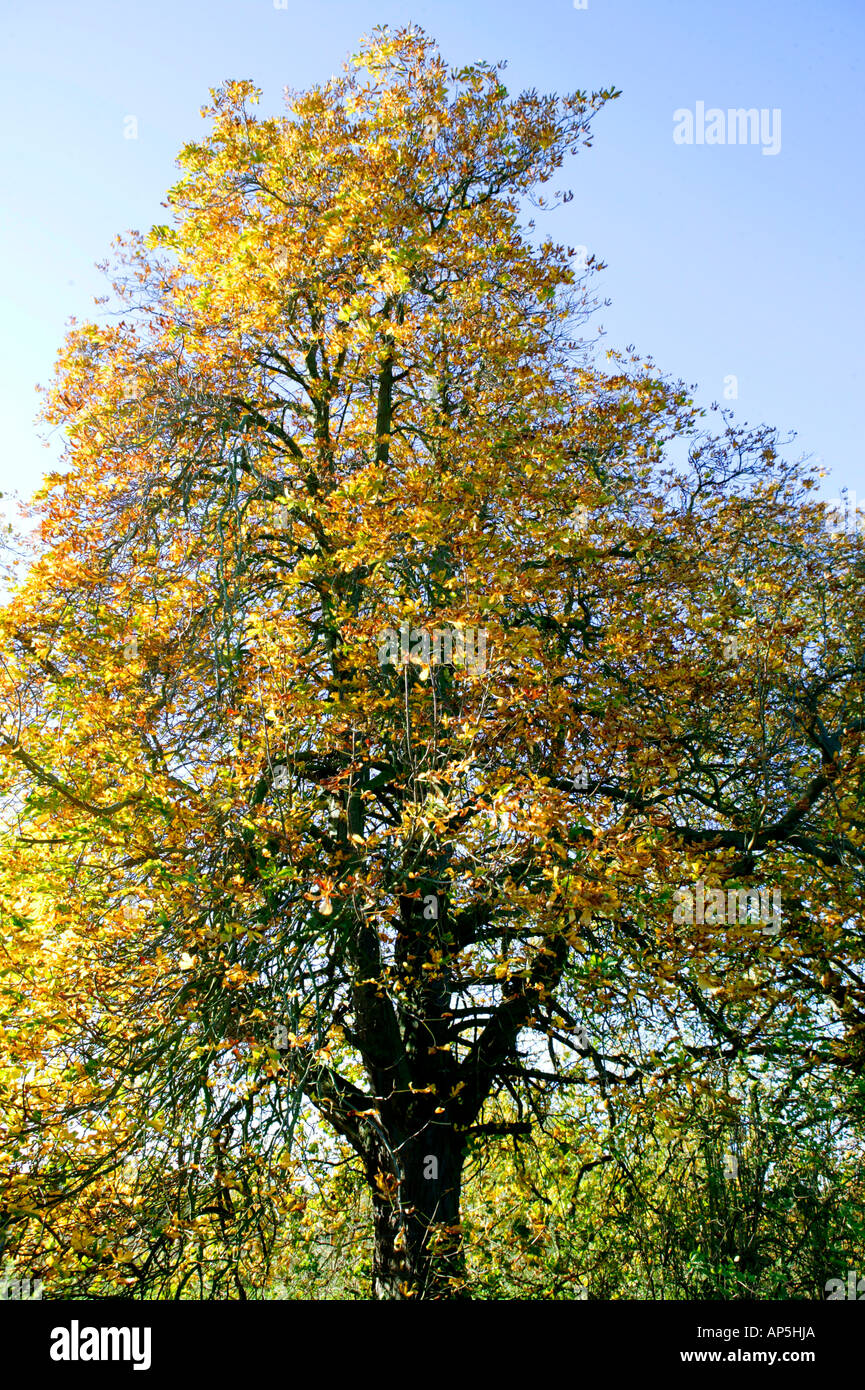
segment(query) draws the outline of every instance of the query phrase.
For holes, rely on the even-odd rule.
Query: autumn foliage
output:
[[[591,142],[592,116],[617,92],[510,95],[496,66],[449,71],[426,34],[377,32],[339,78],[289,99],[285,118],[257,118],[254,85],[230,81],[212,95],[206,136],[183,149],[168,223],[118,245],[111,314],[71,328],[45,408],[67,440],[66,471],[49,476],[37,499],[38,543],[2,614],[2,740],[0,1222],[7,1249],[56,1288],[202,1297],[259,1297],[316,1192],[308,1166],[328,1154],[359,1183],[369,1223],[371,1289],[376,1298],[490,1296],[490,1239],[473,1190],[469,1252],[460,1197],[464,1172],[555,1135],[584,1133],[585,1157],[555,1183],[599,1185],[639,1131],[643,1190],[667,1143],[693,1129],[695,1106],[718,1143],[782,1100],[841,1144],[860,1143],[865,1025],[863,970],[863,556],[861,538],[831,534],[806,466],[788,461],[773,431],[702,413],[684,387],[632,352],[599,360],[590,340],[591,277],[526,217],[554,210],[565,160]],[[675,921],[675,891],[697,884],[780,892],[780,929],[747,919]],[[432,657],[423,633],[484,633],[483,669]],[[381,661],[381,633],[408,625],[408,660]],[[531,1281],[522,1294],[573,1298],[569,1279]],[[556,1197],[562,1230],[578,1209]]]

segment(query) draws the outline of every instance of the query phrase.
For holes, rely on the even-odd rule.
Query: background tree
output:
[[[230,82],[214,93],[208,137],[183,149],[171,224],[121,246],[116,320],[72,327],[47,410],[68,436],[68,472],[50,477],[40,497],[40,552],[3,615],[4,787],[18,827],[6,855],[6,1233],[51,1221],[57,1249],[78,1192],[103,1192],[122,1175],[124,1209],[172,1213],[137,1230],[127,1263],[137,1288],[246,1289],[263,1275],[296,1195],[285,1172],[311,1109],[356,1156],[371,1198],[375,1297],[444,1297],[468,1291],[459,1198],[466,1154],[489,1134],[526,1134],[547,1118],[554,1089],[590,1090],[613,1119],[635,1103],[653,1111],[715,1064],[760,1057],[775,1077],[838,1074],[839,1107],[856,1108],[863,1053],[861,541],[829,534],[806,472],[782,459],[773,433],[721,419],[710,432],[684,389],[632,354],[602,372],[577,334],[592,304],[564,249],[521,224],[525,206],[589,137],[591,115],[614,93],[510,97],[497,67],[479,64],[451,73],[421,30],[377,33],[341,78],[290,98],[286,119],[255,119],[253,85]],[[699,879],[715,889],[781,891],[782,924],[748,921],[735,895],[723,920],[681,920],[673,892]],[[457,659],[466,634],[477,660]]]

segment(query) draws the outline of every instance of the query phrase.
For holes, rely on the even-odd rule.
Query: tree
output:
[[[375,1297],[444,1298],[466,1292],[459,1198],[466,1153],[490,1134],[530,1135],[557,1088],[591,1088],[614,1115],[620,1093],[649,1105],[717,1059],[761,1056],[771,1068],[859,1076],[865,1019],[861,959],[863,661],[860,538],[829,535],[806,468],[783,461],[773,431],[739,427],[725,414],[712,432],[684,388],[632,353],[602,372],[578,331],[594,302],[567,249],[537,235],[522,210],[591,136],[591,116],[617,92],[509,96],[499,66],[447,71],[431,39],[416,29],[376,33],[342,77],[290,98],[286,119],[256,119],[253,84],[230,81],[213,94],[208,137],[183,149],[169,224],[120,244],[115,322],[72,325],[46,413],[68,436],[68,469],[41,490],[40,550],[3,614],[4,784],[18,827],[8,842],[4,894],[11,926],[3,1001],[12,1065],[5,1094],[6,1229],[61,1218],[80,1193],[121,1174],[148,1209],[173,1189],[170,1223],[123,1252],[140,1289],[202,1276],[205,1220],[229,1250],[214,1289],[240,1277],[248,1240],[264,1269],[289,1146],[313,1112],[358,1158],[373,1204]]]

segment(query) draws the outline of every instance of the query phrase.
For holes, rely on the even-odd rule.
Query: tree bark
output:
[[[464,1260],[460,1224],[460,1195],[464,1154],[463,1142],[451,1125],[429,1125],[403,1144],[393,1158],[384,1147],[377,1149],[368,1177],[373,1195],[374,1235],[373,1270],[373,1297],[379,1300],[441,1300],[465,1297]]]

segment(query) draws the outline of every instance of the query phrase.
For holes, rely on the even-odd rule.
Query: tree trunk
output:
[[[374,1220],[373,1297],[380,1300],[438,1300],[465,1297],[463,1255],[460,1226],[460,1195],[463,1161],[463,1145],[450,1127],[430,1125],[399,1147],[399,1172],[395,1174],[395,1161],[385,1149],[378,1149],[370,1175]]]

